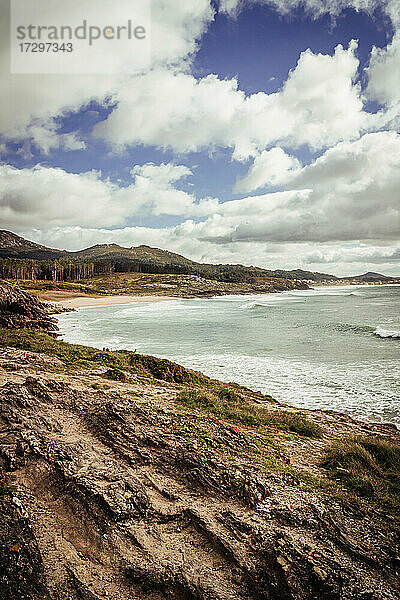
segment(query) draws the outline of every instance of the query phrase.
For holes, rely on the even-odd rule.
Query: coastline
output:
[[[94,297],[80,296],[69,299],[59,301],[52,303],[58,306],[69,309],[88,308],[92,308],[104,306],[121,305],[129,304],[137,302],[156,302],[172,300],[177,298],[165,296],[156,296],[100,296]]]
[[[334,410],[298,408],[277,402],[272,396],[237,384],[224,382],[170,360],[126,350],[110,350],[60,341],[52,319],[36,298],[5,283],[0,313],[4,324],[0,329],[0,371],[2,436],[0,442],[0,566],[7,575],[7,589],[28,590],[30,599],[49,600],[52,590],[67,590],[70,598],[107,598],[169,598],[182,591],[181,597],[256,600],[264,596],[269,580],[274,597],[298,597],[297,591],[305,589],[304,600],[333,597],[348,600],[372,600],[369,589],[376,590],[376,600],[395,600],[400,590],[397,569],[399,518],[400,431],[392,424],[363,421]],[[84,297],[85,303],[161,300],[167,296]]]

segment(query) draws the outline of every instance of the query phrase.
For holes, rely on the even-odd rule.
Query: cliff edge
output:
[[[300,410],[279,404],[271,398],[233,384],[224,384],[165,360],[129,352],[110,352],[63,343],[45,332],[6,327],[0,331],[0,600],[240,600],[394,600],[400,598],[399,498],[400,434],[394,426],[361,422],[339,413]]]

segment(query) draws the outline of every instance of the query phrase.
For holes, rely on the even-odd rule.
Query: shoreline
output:
[[[257,291],[244,293],[237,293],[206,296],[201,295],[197,296],[176,296],[152,295],[140,296],[118,295],[100,296],[74,295],[58,300],[52,300],[45,298],[39,298],[43,301],[48,301],[57,306],[69,309],[88,308],[92,308],[104,306],[120,305],[129,304],[137,302],[153,302],[168,301],[180,299],[207,298],[218,298],[224,296],[233,296],[264,295],[284,293],[286,291],[309,291],[314,289],[329,288],[338,288],[379,287],[396,285],[400,284],[339,284],[321,284],[315,283],[306,290],[284,290],[276,292],[261,292]]]
[[[93,308],[105,306],[122,305],[126,305],[138,302],[156,302],[173,300],[177,298],[166,296],[116,296],[110,296],[104,297],[100,296],[96,297],[79,296],[70,299],[53,302],[54,305],[69,309],[88,308]]]
[[[66,308],[90,308],[104,306],[120,305],[129,304],[137,302],[153,302],[168,301],[180,299],[191,299],[191,297],[179,296],[167,296],[159,295],[137,296],[111,295],[107,296],[75,296],[61,300],[53,301],[54,305]],[[210,298],[218,298],[224,296],[233,296],[264,295],[284,293],[286,291],[307,291],[324,288],[341,288],[376,287],[391,286],[400,284],[343,284],[345,285],[314,284],[307,290],[285,290],[278,292],[255,292],[239,294],[237,293],[227,294],[223,294],[215,296],[210,296]],[[204,296],[193,296],[192,298],[198,298],[196,299],[207,298]]]

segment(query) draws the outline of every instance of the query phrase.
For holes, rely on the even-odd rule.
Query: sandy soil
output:
[[[157,302],[165,300],[170,300],[174,299],[173,297],[161,296],[103,296],[95,297],[79,296],[71,299],[58,301],[57,304],[67,308],[84,308],[92,307],[128,304],[136,302]]]

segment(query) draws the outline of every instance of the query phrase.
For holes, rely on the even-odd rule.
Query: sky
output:
[[[270,268],[298,268],[348,276],[371,270],[400,276],[400,0],[152,0],[151,64],[139,73],[119,75],[10,75],[7,3],[1,0],[0,81],[0,227],[54,248],[74,250],[100,243],[117,243],[127,247],[145,244],[177,252],[195,260],[217,263],[239,263]]]

